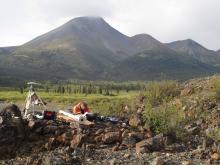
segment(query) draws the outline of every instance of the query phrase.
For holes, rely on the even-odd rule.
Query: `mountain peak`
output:
[[[143,34],[138,34],[131,37],[133,40],[137,40],[146,41],[153,41],[151,40],[156,41],[157,41],[157,40],[150,35],[149,34],[141,33]],[[158,41],[158,42],[159,42],[160,41]]]
[[[91,23],[89,24],[95,24],[99,23],[100,24],[102,23],[107,24],[107,23],[102,17],[96,16],[84,16],[82,17],[78,17],[73,19],[68,22],[67,23],[67,24],[71,23],[76,24],[74,23],[85,24]]]
[[[150,35],[145,33],[141,33],[141,34],[134,35],[133,37],[140,38],[154,38]]]
[[[111,27],[102,17],[94,16],[84,16],[82,17],[78,17],[73,19],[53,30],[40,36],[25,44],[27,46],[42,48],[43,49],[52,48],[57,45],[59,45],[59,48],[74,48],[78,44],[84,43],[86,45],[87,42],[90,45],[98,42],[102,42],[102,38],[105,38],[110,37],[113,35],[117,36],[121,34]]]
[[[203,46],[199,44],[199,43],[191,39],[187,39],[183,40],[180,40],[172,42],[167,44],[168,46],[173,48],[176,47],[180,47],[186,49],[195,49],[195,48],[199,49],[203,49],[208,50]]]
[[[188,45],[189,46],[196,46],[194,45],[200,46],[198,45],[202,46],[200,44],[195,41],[191,39],[184,39],[186,40],[173,41],[176,42],[181,42]]]
[[[103,21],[105,20],[101,17],[97,16],[81,16],[83,17],[79,17],[73,18],[71,21],[70,19],[70,23],[72,21]]]
[[[195,41],[189,38],[182,41],[191,42],[195,42]]]

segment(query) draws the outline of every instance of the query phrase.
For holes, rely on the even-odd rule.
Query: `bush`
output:
[[[220,77],[219,76],[214,78],[213,78],[210,83],[213,91],[214,93],[214,97],[218,100],[220,100]]]
[[[211,129],[206,132],[206,135],[216,141],[220,141],[220,128],[218,127]]]
[[[162,101],[166,101],[166,102],[170,100],[176,96],[180,94],[180,90],[179,90],[177,82],[175,81],[165,80],[167,81],[155,82],[150,82],[146,87],[146,97],[149,103],[153,106],[159,105],[160,104],[164,102]]]
[[[153,108],[151,104],[149,103],[147,103],[146,108],[143,115],[145,123],[152,128],[155,133],[159,133],[170,134],[175,135],[177,138],[181,136],[182,132],[181,128],[181,124],[184,120],[184,112],[173,105],[170,105],[164,102],[163,104],[156,108]]]

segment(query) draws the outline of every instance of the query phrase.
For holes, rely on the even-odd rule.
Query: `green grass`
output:
[[[139,91],[132,91],[128,92],[122,91],[118,94],[115,93],[111,96],[107,96],[99,94],[92,94],[88,95],[82,94],[63,94],[55,93],[37,92],[37,93],[44,101],[54,103],[55,105],[58,104],[62,107],[62,104],[64,108],[65,106],[63,105],[74,105],[78,102],[82,101],[86,101],[89,105],[90,108],[95,112],[105,115],[120,115],[121,110],[124,105],[128,105],[129,107],[133,107],[133,102],[138,95],[139,95]],[[21,94],[20,92],[16,91],[0,91],[0,100],[12,103],[23,102],[24,102],[27,93],[25,93]]]
[[[110,99],[115,98],[113,99],[129,98],[133,98],[138,95],[138,92],[134,91],[130,92],[120,92],[119,94],[115,94],[112,96],[107,96],[100,94],[91,94],[87,95],[83,94],[62,94],[56,93],[50,92],[52,93],[41,92],[37,92],[38,95],[43,99],[49,101],[64,102],[66,101],[73,102],[73,100],[88,99],[88,100],[99,99],[105,98],[106,99]],[[25,93],[21,94],[20,92],[16,91],[0,91],[0,99],[4,101],[19,101],[24,100],[27,94],[28,93]]]

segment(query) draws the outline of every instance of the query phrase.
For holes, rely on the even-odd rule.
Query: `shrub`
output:
[[[166,102],[178,95],[179,95],[180,91],[178,87],[178,85],[176,81],[165,80],[167,81],[155,82],[151,82],[147,84],[146,89],[146,97],[149,103],[153,106],[161,104],[163,101],[167,101]]]
[[[218,127],[214,127],[216,128],[211,129],[206,132],[206,135],[216,141],[220,141],[220,128]]]
[[[153,108],[151,104],[149,103],[146,104],[146,108],[143,115],[145,123],[152,128],[155,133],[159,133],[170,134],[174,135],[178,138],[179,137],[180,138],[182,133],[181,126],[181,124],[184,120],[184,112],[176,107],[177,106],[167,104],[165,101],[163,104],[156,108]]]
[[[211,86],[214,93],[214,97],[218,100],[220,100],[220,76],[213,78],[210,83]]]

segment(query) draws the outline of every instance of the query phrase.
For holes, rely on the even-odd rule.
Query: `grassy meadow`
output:
[[[89,105],[90,108],[95,112],[100,113],[104,115],[109,115],[118,114],[123,107],[123,106],[127,105],[131,107],[133,102],[140,93],[139,91],[120,91],[119,93],[116,91],[111,91],[111,95],[99,94],[100,93],[92,94],[87,94],[75,93],[77,94],[69,93],[64,93],[46,92],[41,90],[37,91],[36,89],[36,93],[41,97],[41,99],[48,103],[48,110],[52,106],[54,109],[57,105],[57,108],[61,109],[70,108],[78,102],[82,101],[86,101]],[[9,103],[14,103],[20,105],[24,102],[27,94],[27,90],[23,91],[22,93],[18,90],[13,89],[11,90],[6,89],[8,90],[1,89],[0,94],[0,99],[2,102]]]

